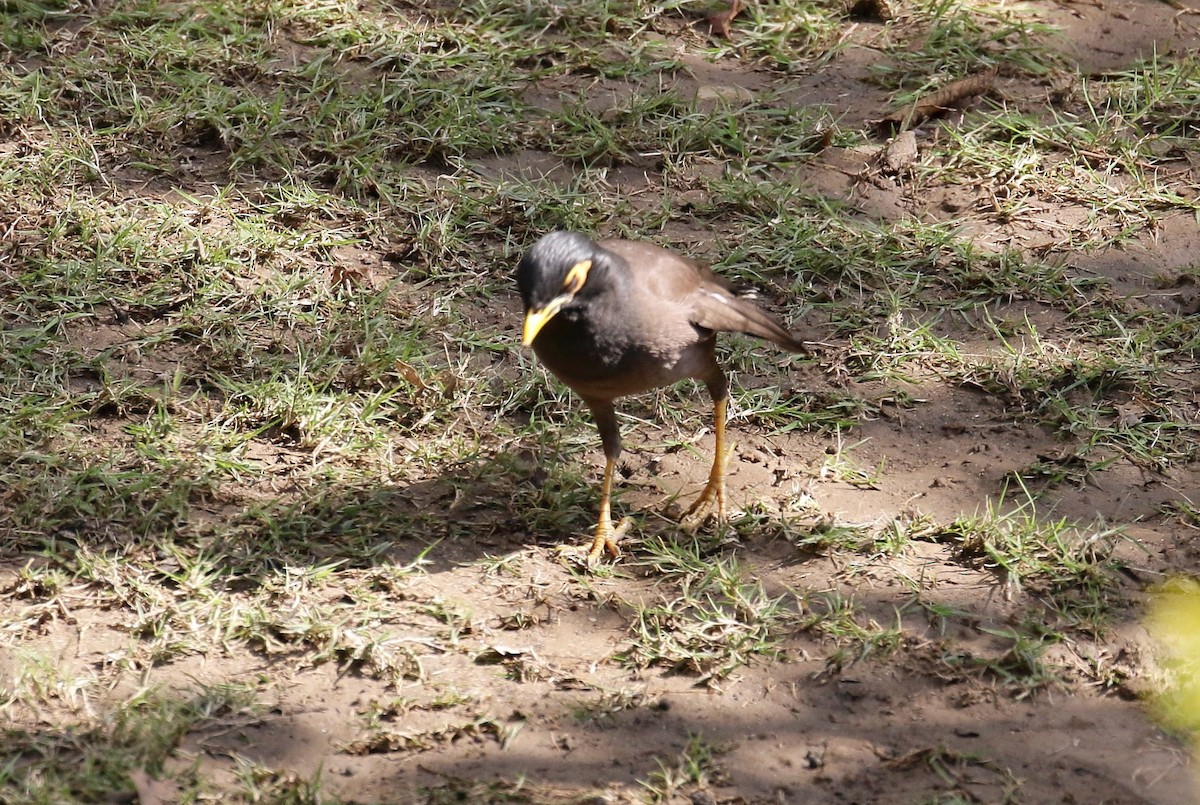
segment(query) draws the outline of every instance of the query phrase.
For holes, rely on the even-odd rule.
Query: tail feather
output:
[[[793,352],[804,353],[808,351],[798,339],[777,319],[747,300],[737,299],[739,311],[745,319],[746,325],[740,331],[772,342],[780,347]]]
[[[697,292],[694,321],[698,325],[717,331],[740,332],[768,340],[784,349],[799,353],[808,353],[806,347],[775,317],[764,311],[751,301],[736,296],[721,286],[706,282]]]

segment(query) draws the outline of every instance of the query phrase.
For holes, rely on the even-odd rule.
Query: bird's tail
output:
[[[740,315],[737,325],[731,329],[767,340],[788,351],[807,354],[809,351],[802,342],[783,325],[780,321],[751,302],[734,296],[732,305]]]

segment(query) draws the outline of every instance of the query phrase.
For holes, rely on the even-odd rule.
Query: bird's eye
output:
[[[574,294],[578,292],[586,282],[592,263],[591,259],[586,259],[575,264],[571,267],[566,276],[563,283],[563,289],[565,293]]]

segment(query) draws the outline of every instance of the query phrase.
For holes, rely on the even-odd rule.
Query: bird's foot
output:
[[[621,538],[628,532],[632,525],[632,518],[624,517],[617,525],[615,529],[609,523],[603,522],[597,526],[592,545],[587,555],[587,567],[596,567],[605,551],[613,559],[619,558],[621,551],[616,541]]]
[[[706,519],[703,515],[706,509],[715,502],[716,506],[716,515],[718,522],[725,522],[725,468],[733,451],[732,445],[722,454],[714,457],[714,462],[706,485],[698,497],[680,518],[680,522],[685,523],[694,528]]]
[[[680,517],[680,522],[696,529],[706,518],[707,511],[715,502],[716,506],[716,517],[719,523],[725,521],[725,493],[723,480],[717,481],[710,480],[700,495]]]
[[[561,545],[556,548],[556,553],[561,557],[567,558],[590,569],[599,565],[602,557],[606,552],[613,560],[620,556],[618,541],[629,531],[633,524],[632,518],[624,517],[614,528],[610,522],[602,522],[598,524],[591,544],[586,553],[579,546]]]

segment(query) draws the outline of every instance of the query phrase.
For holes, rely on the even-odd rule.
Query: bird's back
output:
[[[598,243],[601,247],[623,258],[629,267],[634,286],[644,292],[638,297],[658,300],[664,313],[677,311],[693,325],[711,331],[744,333],[765,339],[793,352],[806,352],[805,348],[780,322],[751,301],[737,296],[728,282],[704,265],[654,245],[620,240],[609,240]]]

